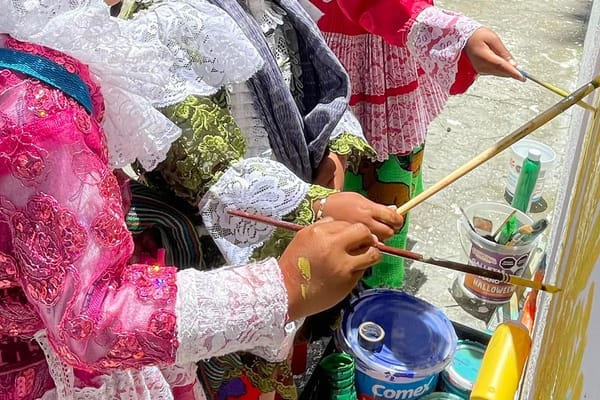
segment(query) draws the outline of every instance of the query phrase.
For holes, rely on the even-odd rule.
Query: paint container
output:
[[[471,230],[465,217],[461,216],[458,222],[458,228],[460,240],[468,259],[469,264],[491,270],[501,270],[513,275],[521,276],[525,270],[530,254],[536,247],[539,241],[539,237],[530,243],[522,246],[505,246],[486,239]],[[509,301],[515,289],[513,285],[465,273],[459,280],[458,288],[466,290],[477,299],[489,304],[496,305],[503,304]],[[475,216],[484,216],[492,220],[496,229],[515,209],[503,203],[481,202],[465,208],[465,213],[468,218]],[[534,220],[518,210],[515,214],[519,225],[532,224]]]
[[[440,309],[424,301],[400,291],[389,289],[371,289],[363,292],[351,302],[350,307],[344,312],[340,329],[336,332],[335,339],[339,349],[354,356],[356,368],[356,388],[359,400],[392,399],[410,400],[419,398],[435,390],[440,372],[451,362],[457,343],[457,337],[452,324]],[[360,338],[361,327],[365,323],[374,324],[383,330],[382,345],[374,346]],[[380,337],[377,331],[373,331],[371,337]]]
[[[456,395],[450,393],[442,392],[435,392],[420,398],[419,400],[462,400],[462,398]]]
[[[515,193],[518,180],[523,163],[527,156],[529,149],[539,150],[541,153],[541,158],[540,160],[541,166],[537,182],[532,194],[531,199],[533,203],[537,202],[541,199],[546,178],[556,161],[556,155],[552,148],[542,143],[529,139],[523,139],[510,147],[510,154],[509,169],[506,184],[505,193],[511,200]]]
[[[531,339],[527,328],[517,321],[507,321],[498,326],[491,338],[484,356],[481,367],[470,397],[471,400],[513,400],[521,379],[524,367],[531,349]]]
[[[457,396],[462,400],[468,400],[482,363],[486,348],[483,344],[476,342],[465,340],[458,342],[457,348],[453,359],[449,366],[440,375],[442,389],[446,392],[451,393]]]

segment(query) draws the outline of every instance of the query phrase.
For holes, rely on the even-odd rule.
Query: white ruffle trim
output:
[[[157,3],[152,9],[129,21],[124,21],[110,16],[110,9],[102,0],[1,0],[0,31],[20,40],[45,46],[65,53],[88,65],[93,76],[101,86],[106,105],[106,116],[103,124],[107,138],[111,167],[122,167],[138,159],[146,169],[151,169],[164,159],[171,145],[180,135],[180,129],[155,109],[181,100],[189,95],[205,95],[214,93],[222,84],[245,81],[261,67],[262,61],[253,46],[241,33],[234,21],[218,8],[203,1]]]

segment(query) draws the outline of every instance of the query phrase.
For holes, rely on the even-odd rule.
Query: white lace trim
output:
[[[157,106],[162,107],[178,103],[190,95],[206,96],[213,94],[224,85],[246,81],[263,66],[263,61],[258,52],[246,38],[236,22],[221,9],[205,1],[189,0],[182,0],[175,2],[161,0],[156,2],[150,9],[141,11],[134,16],[140,40],[157,39],[167,46],[175,58],[171,78],[166,86]]]
[[[289,354],[298,323],[286,323],[287,307],[287,295],[279,266],[273,258],[260,263],[234,267],[226,267],[208,272],[202,272],[192,269],[185,270],[178,273],[177,282],[178,287],[176,309],[178,325],[178,340],[180,344],[177,353],[177,363],[185,364],[212,357],[240,351],[251,352],[270,361],[283,361]]]
[[[102,375],[94,379],[95,387],[85,387],[81,388],[75,387],[73,368],[62,362],[53,350],[48,340],[45,330],[36,332],[35,338],[44,352],[49,368],[50,374],[55,384],[56,388],[44,394],[41,400],[86,400],[109,399],[134,400],[174,400],[170,387],[164,376],[158,367],[144,367],[139,370],[131,370],[114,372],[110,375]]]
[[[418,15],[409,33],[407,44],[410,52],[418,58],[419,66],[428,74],[433,76],[442,90],[448,91],[452,85],[456,76],[458,63],[462,50],[473,32],[482,26],[477,22],[460,14],[435,7],[428,7]]]
[[[137,20],[125,21],[110,17],[110,10],[103,0],[0,0],[0,31],[20,40],[42,45],[65,53],[88,65],[92,74],[101,86],[106,105],[105,132],[107,137],[111,167],[122,167],[138,159],[146,169],[151,169],[164,158],[170,146],[180,135],[180,129],[153,108],[184,97],[188,94],[201,93],[210,87],[230,80],[241,81],[252,75],[260,66],[256,51],[224,13],[202,1],[189,2],[195,6],[173,3],[159,4],[153,17],[163,16],[168,19],[145,25],[151,18],[149,13]],[[192,79],[191,70],[200,75],[191,82],[182,83],[184,78]],[[223,42],[223,27],[222,23],[231,30]],[[168,20],[169,17],[181,18],[185,15],[185,22]],[[188,40],[197,37],[207,39],[201,43]],[[187,5],[189,13],[179,14]],[[169,39],[165,46],[159,38]],[[216,27],[221,28],[213,34],[209,32]],[[194,33],[195,28],[202,33]]]
[[[237,163],[227,169],[219,181],[210,188],[201,201],[199,206],[205,226],[215,241],[228,263],[237,264],[247,262],[255,249],[259,247],[270,238],[274,231],[272,226],[232,216],[227,213],[227,209],[236,209],[277,218],[281,218],[299,207],[308,192],[309,186],[283,165],[275,161],[258,158],[250,158]]]

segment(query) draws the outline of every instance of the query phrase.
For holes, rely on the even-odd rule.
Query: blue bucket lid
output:
[[[342,320],[341,331],[345,347],[361,362],[368,367],[377,371],[393,371],[394,377],[415,378],[430,376],[441,372],[452,359],[457,343],[457,337],[451,322],[441,310],[427,302],[397,290],[387,289],[372,289],[364,292],[352,302],[349,310],[345,312]],[[359,344],[358,329],[363,322],[372,322],[382,327],[385,333],[382,347],[377,351],[370,351]]]

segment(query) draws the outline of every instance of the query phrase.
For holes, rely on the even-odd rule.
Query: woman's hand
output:
[[[369,200],[360,194],[352,192],[341,192],[330,195],[322,207],[319,201],[315,202],[314,208],[317,209],[321,208],[321,214],[335,219],[355,223],[361,223],[365,225],[381,240],[385,240],[391,237],[402,228],[404,221],[403,217],[395,212],[395,206],[387,206],[375,203]]]
[[[380,260],[382,254],[374,247],[376,239],[365,225],[333,220],[326,218],[298,232],[281,256],[279,261],[288,295],[288,312],[290,321],[315,314],[330,308],[345,298],[361,279],[365,270]]]
[[[522,81],[526,81],[516,68],[516,63],[498,35],[490,29],[482,27],[476,30],[469,39],[465,47],[466,54],[474,68],[479,74],[486,75],[493,75],[503,77],[510,77]]]
[[[346,166],[346,157],[332,152],[330,152],[322,161],[317,170],[313,183],[328,188],[338,190],[343,190],[344,178]]]

